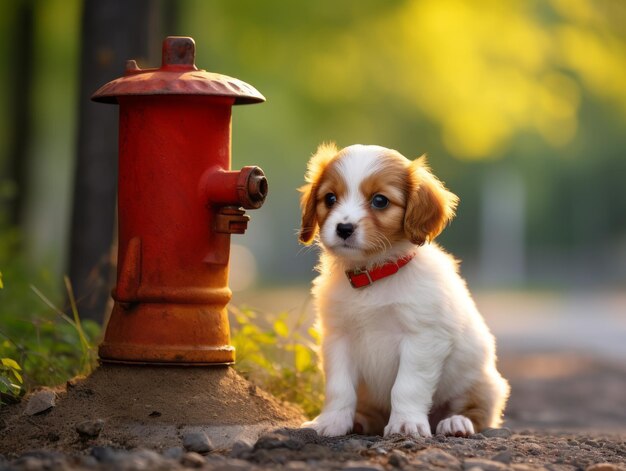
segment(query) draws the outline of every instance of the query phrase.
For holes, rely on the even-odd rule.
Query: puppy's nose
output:
[[[355,229],[353,224],[349,223],[339,223],[336,228],[336,232],[339,237],[345,240],[353,234],[354,230]]]

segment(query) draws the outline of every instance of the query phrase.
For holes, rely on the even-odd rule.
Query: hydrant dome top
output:
[[[162,64],[160,68],[142,69],[138,67],[135,60],[127,61],[125,75],[104,85],[91,96],[92,101],[108,103],[118,103],[117,97],[122,96],[151,95],[198,95],[234,98],[234,104],[249,104],[262,102],[266,100],[261,93],[249,84],[235,78],[198,69],[195,64],[195,41],[189,37],[182,37],[170,36],[163,41]]]

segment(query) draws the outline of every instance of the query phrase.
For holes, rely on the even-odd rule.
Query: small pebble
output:
[[[43,450],[31,450],[23,453],[20,457],[32,457],[37,458],[41,460],[63,459],[64,457],[63,453],[55,451]]]
[[[597,448],[601,448],[602,446],[601,444],[594,440],[585,440],[583,443],[590,446]]]
[[[305,443],[321,443],[322,439],[314,429],[279,429],[274,432],[278,434],[296,439]]]
[[[474,433],[476,434],[471,434],[468,438],[475,440],[485,440],[486,437],[481,433]]]
[[[467,458],[463,463],[463,470],[466,471],[476,469],[484,471],[505,471],[511,469],[505,464],[500,462],[478,458]]]
[[[245,441],[236,441],[233,445],[229,454],[230,457],[235,458],[245,458],[253,449],[252,445]]]
[[[295,437],[279,433],[270,433],[260,436],[254,446],[255,450],[263,449],[267,450],[279,448],[286,448],[292,450],[300,450],[305,444],[303,441]]]
[[[24,411],[24,414],[31,416],[44,413],[53,408],[56,404],[56,395],[53,390],[46,389],[35,392],[31,395]]]
[[[505,449],[491,458],[491,460],[507,464],[511,463],[512,459],[512,453],[509,449]]]
[[[45,470],[46,466],[45,462],[38,458],[30,456],[21,457],[13,461],[8,469],[13,470],[13,469],[18,470],[37,471],[41,471]]]
[[[416,450],[426,448],[423,446],[421,446],[413,440],[407,440],[407,441],[400,443],[398,446],[406,450]]]
[[[120,460],[115,463],[115,470],[126,471],[152,470],[160,467],[158,463],[155,463],[141,456],[136,455],[132,453],[128,453],[123,460]]]
[[[399,450],[392,450],[389,455],[388,462],[391,466],[401,468],[409,462],[405,453]]]
[[[203,456],[196,452],[190,451],[182,456],[181,460],[181,464],[187,467],[198,468],[204,466],[205,460]]]
[[[88,455],[84,456],[80,456],[78,460],[78,463],[81,467],[86,468],[95,468],[98,466],[98,462],[95,457]]]
[[[163,451],[163,456],[168,459],[171,459],[177,461],[181,459],[185,452],[183,448],[181,447],[172,447]]]
[[[244,460],[238,459],[227,459],[225,463],[215,468],[214,467],[215,471],[248,471],[251,466],[250,462]]]
[[[382,466],[375,464],[371,464],[366,462],[354,461],[349,461],[340,469],[348,471],[384,471],[384,468]]]
[[[91,449],[90,454],[98,461],[104,463],[111,463],[116,461],[120,455],[124,454],[127,452],[119,450],[120,451],[116,450],[110,447],[102,446],[96,446]]]
[[[456,469],[460,468],[460,461],[454,456],[444,451],[437,448],[429,448],[421,451],[414,455],[414,459],[417,463],[425,465],[428,467],[437,467],[447,469]]]
[[[622,471],[625,469],[619,467],[615,464],[609,463],[597,463],[587,467],[585,471]]]
[[[211,452],[213,450],[213,446],[211,442],[206,433],[201,431],[197,432],[193,431],[191,432],[186,432],[183,436],[183,447],[188,451],[203,454]]]
[[[81,422],[74,427],[76,431],[83,439],[94,438],[99,436],[104,427],[104,420],[100,419]]]
[[[159,467],[159,465],[163,463],[164,459],[162,455],[153,450],[145,449],[137,449],[130,452],[129,455],[134,459],[138,461],[146,463],[148,467],[145,469],[154,469]]]
[[[524,443],[519,447],[528,453],[534,455],[540,455],[542,452],[542,447],[539,445],[535,443]]]
[[[207,463],[214,466],[221,465],[226,462],[228,458],[224,456],[220,455],[213,454],[209,454],[207,455],[203,455],[204,458]]]
[[[286,470],[296,470],[294,471],[301,470],[305,470],[310,469],[307,465],[307,464],[301,461],[292,461],[288,463],[287,463],[284,468]]]
[[[352,438],[342,443],[342,450],[344,451],[359,452],[365,450],[369,447],[370,443],[364,440],[356,439]]]
[[[481,433],[484,437],[489,438],[509,438],[512,434],[511,430],[507,428],[487,428],[483,430],[482,429]]]

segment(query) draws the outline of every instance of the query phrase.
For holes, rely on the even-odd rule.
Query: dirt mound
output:
[[[215,447],[226,447],[238,440],[254,441],[262,432],[277,427],[298,426],[304,418],[294,406],[280,402],[244,379],[228,367],[165,367],[107,365],[99,367],[90,377],[69,381],[66,387],[57,389],[56,405],[47,411],[31,416],[25,414],[28,397],[20,404],[1,408],[0,423],[4,425],[0,431],[0,453],[13,454],[33,449],[80,450],[95,446],[109,446],[122,448],[145,447],[159,449],[180,445],[184,434],[191,431],[204,431],[211,439]],[[96,437],[77,431],[96,427]]]

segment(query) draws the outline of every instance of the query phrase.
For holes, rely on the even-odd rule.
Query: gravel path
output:
[[[256,443],[237,442],[232,449],[215,449],[206,436],[181,434],[180,442],[173,447],[156,451],[145,449],[121,449],[95,443],[85,431],[65,452],[42,450],[0,456],[0,470],[147,470],[190,469],[222,470],[350,470],[354,471],[397,470],[528,470],[532,469],[598,471],[626,470],[626,370],[621,363],[579,354],[561,352],[502,355],[500,363],[501,370],[511,383],[512,393],[505,415],[507,428],[486,430],[469,438],[448,438],[441,436],[425,439],[415,439],[397,436],[386,439],[353,435],[330,439],[320,437],[311,430],[286,429],[262,436]],[[0,422],[0,443],[16,437],[8,437]]]
[[[487,430],[467,438],[460,438],[437,436],[425,439],[417,439],[395,436],[385,439],[379,437],[349,436],[331,439],[319,437],[313,430],[285,429],[261,436],[254,445],[239,442],[230,450],[216,450],[202,454],[177,447],[158,452],[144,449],[127,451],[104,447],[85,448],[85,454],[66,455],[56,452],[39,451],[26,453],[10,461],[0,459],[0,470],[87,469],[143,470],[198,469],[229,471],[249,469],[256,470],[341,470],[364,471],[391,470],[470,470],[474,471],[529,470],[568,470],[605,471],[626,470],[626,436],[611,435],[532,432],[511,433],[508,428]]]

